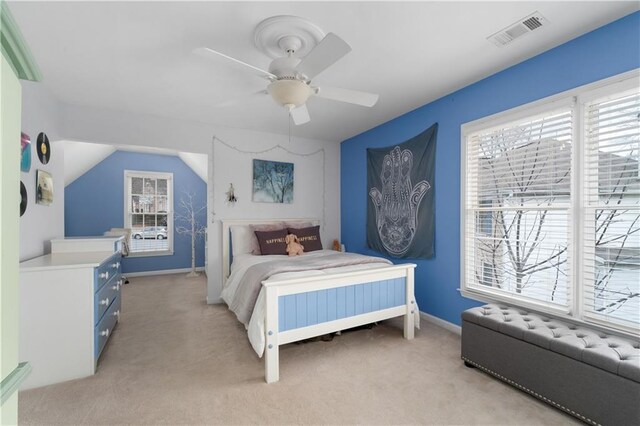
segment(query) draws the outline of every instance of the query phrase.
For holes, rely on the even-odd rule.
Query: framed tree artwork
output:
[[[279,203],[291,204],[293,201],[294,179],[294,164],[290,163],[253,159],[253,182],[252,201],[256,202]]]

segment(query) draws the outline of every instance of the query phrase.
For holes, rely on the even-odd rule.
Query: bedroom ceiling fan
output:
[[[326,86],[318,87],[311,84],[312,79],[328,68],[352,50],[344,40],[332,33],[326,34],[316,25],[305,19],[293,16],[274,16],[261,22],[254,32],[254,43],[264,53],[273,58],[267,70],[259,68],[215,50],[205,47],[196,48],[193,53],[210,58],[223,61],[229,65],[237,65],[241,69],[269,81],[267,88],[253,95],[268,94],[280,105],[287,109],[294,123],[300,125],[311,121],[305,102],[312,96],[368,107],[375,106],[379,95],[360,91]],[[218,105],[221,106],[235,104],[235,100]]]

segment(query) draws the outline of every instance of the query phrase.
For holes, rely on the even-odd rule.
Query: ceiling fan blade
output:
[[[296,68],[297,71],[307,77],[309,80],[312,79],[337,61],[351,51],[351,47],[342,39],[333,33],[328,33],[314,49],[302,59]]]
[[[315,95],[322,98],[368,107],[372,107],[378,102],[379,95],[371,93],[348,89],[332,87],[323,87],[321,88],[316,88]]]
[[[300,106],[291,110],[290,114],[293,121],[296,125],[301,125],[306,123],[310,121],[310,117],[306,104]]]
[[[213,108],[223,108],[235,106],[243,104],[250,102],[255,99],[256,99],[261,95],[267,95],[268,93],[265,89],[246,95],[241,96],[236,98],[227,100],[216,104],[212,105]]]
[[[239,65],[243,66],[243,69],[250,72],[255,75],[271,80],[275,80],[277,77],[273,74],[269,72],[256,67],[222,53],[209,48],[201,47],[194,49],[193,53],[204,57],[216,59],[223,59],[238,66]]]

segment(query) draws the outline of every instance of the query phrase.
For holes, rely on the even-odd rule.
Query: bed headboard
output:
[[[222,261],[223,283],[224,284],[229,276],[232,258],[231,251],[231,236],[230,227],[236,225],[256,225],[269,224],[279,222],[288,222],[292,223],[299,222],[310,222],[316,225],[320,225],[320,220],[312,218],[301,218],[287,219],[274,218],[270,219],[235,219],[221,220],[222,226]]]

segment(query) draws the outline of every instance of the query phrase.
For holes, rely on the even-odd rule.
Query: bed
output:
[[[320,250],[293,257],[278,255],[254,255],[244,242],[251,232],[251,226],[284,223],[294,228],[320,223],[313,219],[272,219],[268,220],[222,220],[223,299],[247,329],[249,340],[259,357],[264,353],[266,383],[279,381],[279,346],[306,339],[400,316],[404,316],[404,338],[410,340],[414,338],[414,328],[419,325],[419,313],[414,296],[414,264],[393,265],[385,259],[327,250]],[[270,272],[267,279],[261,279],[266,273],[256,273],[257,270]]]

